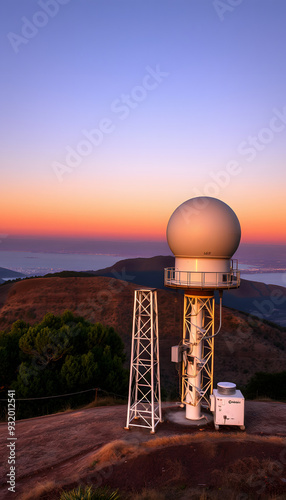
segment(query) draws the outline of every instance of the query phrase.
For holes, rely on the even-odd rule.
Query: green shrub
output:
[[[74,489],[68,492],[63,492],[59,500],[121,500],[117,491],[113,491],[113,492],[106,488],[98,488],[93,490],[91,486],[84,489],[80,487],[78,489]]]
[[[128,387],[128,372],[124,367],[125,358],[124,345],[120,337],[112,327],[103,326],[99,323],[93,324],[80,317],[74,315],[70,311],[66,311],[60,317],[48,312],[40,323],[31,326],[20,320],[14,323],[9,332],[0,332],[0,396],[4,398],[8,388],[15,389],[18,399],[34,398],[34,401],[18,401],[16,418],[28,418],[33,416],[46,414],[61,410],[66,404],[74,407],[91,403],[91,391],[98,388],[105,393],[115,393],[126,397]],[[69,398],[64,395],[82,392]],[[48,398],[63,394],[64,398]],[[1,418],[6,418],[2,411]],[[48,399],[37,400],[44,397]]]

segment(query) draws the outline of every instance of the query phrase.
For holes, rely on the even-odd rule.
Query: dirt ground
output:
[[[16,494],[7,491],[8,453],[7,442],[7,423],[0,423],[0,455],[2,459],[0,469],[0,498],[4,500],[12,498],[25,499],[39,498],[42,484],[51,492],[42,498],[56,498],[61,487],[72,487],[82,484],[107,485],[125,491],[138,491],[145,487],[162,487],[178,485],[197,486],[219,486],[221,480],[221,471],[228,470],[234,464],[238,464],[240,459],[248,459],[248,467],[256,467],[258,460],[274,461],[277,466],[270,465],[265,478],[261,479],[258,469],[250,480],[249,487],[252,493],[257,490],[257,499],[260,491],[267,492],[275,491],[286,496],[286,404],[270,402],[257,402],[247,401],[245,412],[246,432],[228,426],[216,433],[211,422],[203,427],[193,427],[175,424],[168,420],[168,413],[175,411],[183,411],[173,404],[163,404],[164,423],[158,425],[155,436],[146,429],[133,428],[129,431],[123,430],[126,420],[126,406],[101,407],[74,411],[54,415],[19,421],[16,425]],[[97,453],[105,444],[118,440],[117,451],[110,453],[108,459],[104,461],[97,460]],[[168,438],[175,436],[178,441],[168,442]],[[220,473],[214,473],[217,469]]]

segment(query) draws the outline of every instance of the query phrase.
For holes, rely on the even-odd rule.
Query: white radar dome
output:
[[[177,257],[209,258],[215,258],[230,259],[238,248],[241,236],[241,230],[239,221],[235,213],[227,204],[216,198],[202,196],[190,199],[181,204],[173,213],[169,220],[167,228],[167,238],[168,244],[173,254]]]

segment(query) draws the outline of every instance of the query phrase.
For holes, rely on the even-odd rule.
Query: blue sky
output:
[[[146,238],[163,239],[168,219],[178,204],[198,194],[214,195],[229,204],[240,218],[244,242],[286,242],[285,225],[286,81],[285,32],[286,4],[284,0],[228,0],[219,2],[206,0],[38,0],[3,0],[0,25],[2,90],[1,95],[1,213],[0,232],[6,234]],[[97,130],[105,119],[106,132],[100,132],[101,144],[91,146],[87,155],[79,154],[81,141],[86,139],[83,131]],[[77,152],[77,166],[67,163],[67,150]],[[233,160],[237,166],[230,172],[227,166]],[[122,105],[126,112],[118,111]]]

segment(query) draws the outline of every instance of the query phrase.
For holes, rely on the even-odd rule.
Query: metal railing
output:
[[[164,282],[165,286],[187,288],[212,288],[216,289],[225,288],[236,288],[240,286],[240,271],[238,271],[236,262],[234,262],[229,272],[206,272],[184,271],[176,270],[176,268],[164,268]]]

